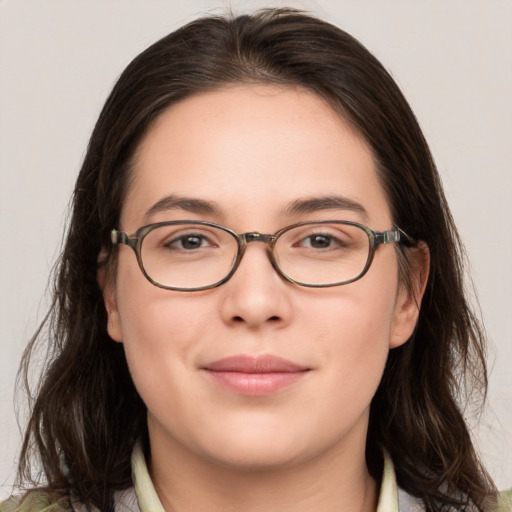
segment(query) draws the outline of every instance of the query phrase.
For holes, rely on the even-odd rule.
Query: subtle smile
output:
[[[235,355],[204,365],[201,369],[218,384],[237,393],[249,396],[262,396],[272,394],[295,383],[303,378],[311,369],[296,364],[280,357],[269,355],[264,355],[256,357],[245,355]]]

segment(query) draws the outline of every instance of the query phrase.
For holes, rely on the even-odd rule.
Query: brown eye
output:
[[[331,234],[318,233],[314,233],[300,239],[295,245],[296,247],[300,247],[304,248],[321,250],[330,249],[339,249],[344,248],[348,246],[348,242],[343,240],[338,237]]]
[[[175,246],[181,249],[192,250],[200,248],[206,242],[204,238],[200,236],[196,235],[187,235],[179,238],[174,241],[168,245]]]
[[[315,235],[308,237],[309,244],[312,248],[316,248],[321,249],[327,248],[331,245],[332,241],[331,237],[330,237],[323,235]]]

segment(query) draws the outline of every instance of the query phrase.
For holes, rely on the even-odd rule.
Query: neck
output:
[[[340,453],[333,450],[302,463],[293,463],[277,468],[251,468],[229,467],[195,456],[178,444],[171,441],[168,446],[169,450],[164,450],[162,444],[158,442],[159,450],[153,450],[149,468],[155,488],[166,512],[223,512],[244,510],[244,512],[312,512],[375,512],[378,499],[378,484],[369,474],[364,457],[364,445],[356,448],[352,446]]]

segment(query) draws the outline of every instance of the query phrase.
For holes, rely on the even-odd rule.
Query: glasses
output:
[[[111,243],[127,245],[134,250],[140,268],[145,277],[156,286],[175,291],[199,291],[217,287],[228,281],[233,275],[240,263],[249,243],[260,242],[266,244],[267,255],[275,271],[284,279],[299,286],[320,288],[343,285],[360,279],[368,271],[378,245],[411,241],[410,237],[397,227],[389,231],[379,232],[359,223],[338,220],[326,221],[301,222],[284,228],[272,235],[253,232],[239,234],[228,228],[211,222],[181,220],[151,224],[140,228],[132,235],[114,229],[111,233]]]

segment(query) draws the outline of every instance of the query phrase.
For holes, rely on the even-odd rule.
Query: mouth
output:
[[[244,355],[237,355],[215,361],[200,368],[213,382],[236,393],[248,396],[261,396],[273,394],[303,379],[311,369],[273,355],[252,356]]]

